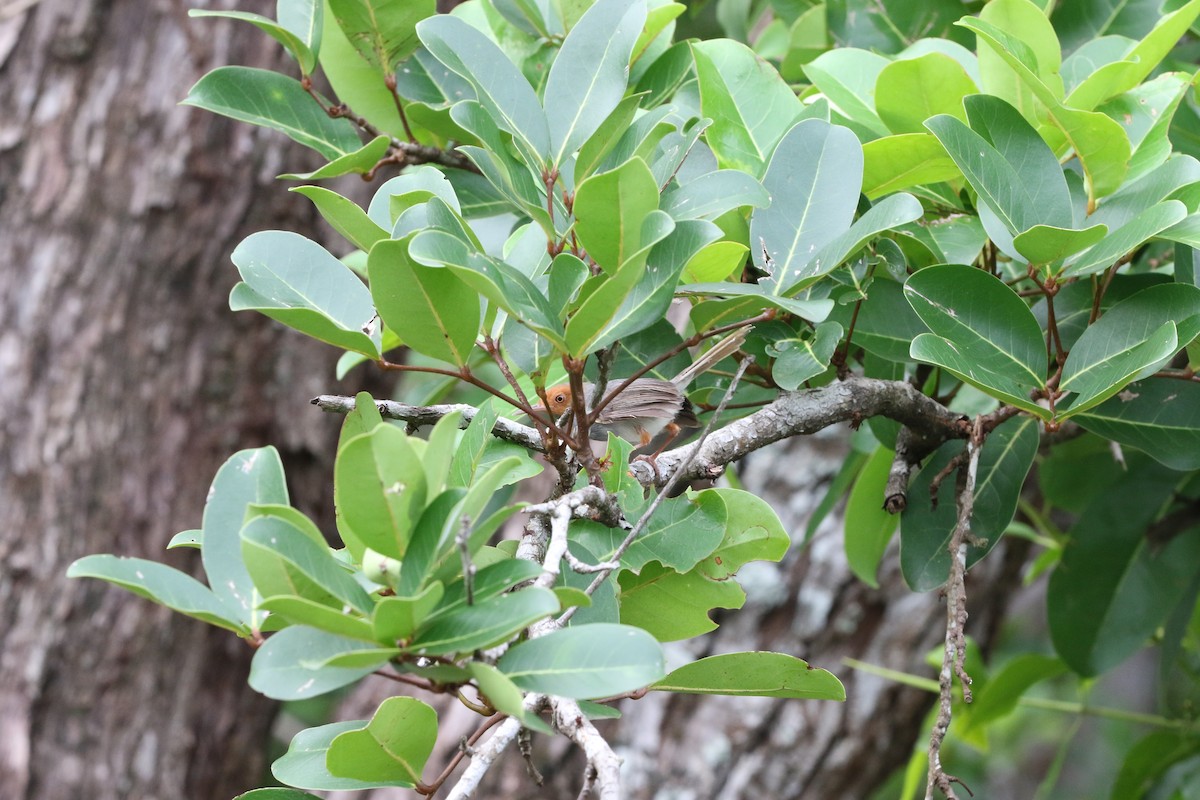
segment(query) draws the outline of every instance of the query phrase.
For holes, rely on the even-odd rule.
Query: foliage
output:
[[[278,20],[237,12],[194,12],[251,22],[294,56],[300,77],[229,65],[202,77],[183,102],[284,133],[327,161],[299,181],[401,169],[364,207],[320,185],[296,187],[350,246],[342,259],[300,233],[262,230],[236,248],[232,310],[252,310],[345,351],[339,374],[361,363],[453,379],[423,398],[430,403],[457,380],[495,396],[468,413],[442,413],[423,440],[381,416],[388,408],[362,393],[346,415],[336,457],[337,545],[290,504],[281,462],[273,447],[237,452],[215,476],[200,528],[172,542],[200,549],[208,586],[155,562],[97,554],[75,562],[69,575],[102,578],[258,644],[249,683],[273,699],[311,698],[378,672],[547,733],[546,704],[664,691],[842,700],[839,680],[784,653],[720,654],[666,673],[661,645],[714,629],[709,611],[743,604],[734,574],[747,561],[781,559],[789,541],[773,509],[732,487],[645,497],[662,478],[634,468],[629,444],[612,437],[603,462],[586,445],[600,410],[584,404],[583,385],[650,373],[668,378],[667,359],[753,325],[736,358],[699,379],[690,397],[702,412],[733,400],[721,423],[761,424],[753,407],[834,386],[854,373],[911,386],[974,423],[939,427],[925,412],[893,408],[870,420],[871,451],[849,461],[835,491],[849,491],[845,547],[854,572],[869,583],[898,527],[903,576],[916,592],[936,589],[988,554],[1009,530],[1040,544],[1037,570],[1051,572],[1047,605],[1055,656],[1029,655],[989,681],[963,723],[968,733],[1005,717],[1030,686],[1068,670],[1091,679],[1155,640],[1178,664],[1194,663],[1200,567],[1200,379],[1200,161],[1194,69],[1171,54],[1200,14],[1200,0],[1172,4],[1161,16],[1109,12],[1104,0],[1061,2],[1051,16],[1031,0],[994,0],[961,19],[962,3],[716,2],[715,18],[728,38],[686,39],[700,18],[665,0],[474,0],[438,16],[431,2],[279,0]],[[397,695],[366,719],[302,731],[273,769],[278,780],[302,790],[418,786],[438,730],[431,706]],[[1159,732],[1171,742],[1130,749],[1120,784],[1139,796],[1197,749],[1194,738]],[[540,506],[509,503],[514,488],[544,470],[530,449],[543,451],[558,483]],[[575,391],[571,418],[553,421],[535,401],[562,380]],[[493,536],[520,512],[526,527],[518,548]],[[727,427],[710,433],[738,454],[752,448]],[[679,332],[661,321],[674,301],[687,310]],[[511,422],[524,413],[538,423],[521,438]],[[972,476],[966,490],[943,481],[954,469]],[[310,797],[294,790],[262,789],[261,797]],[[338,100],[326,100],[313,77],[322,74]],[[561,733],[583,743],[587,724]],[[965,512],[972,537],[955,539]],[[688,463],[662,458],[682,477]]]

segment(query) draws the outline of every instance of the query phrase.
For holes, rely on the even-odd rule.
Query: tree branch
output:
[[[476,407],[465,404],[448,404],[428,406],[415,406],[388,400],[376,400],[375,404],[381,415],[386,418],[404,421],[420,426],[433,424],[448,414],[458,411],[462,413],[459,428],[465,428],[478,412]],[[498,438],[513,442],[536,452],[543,452],[542,439],[535,429],[500,416],[493,427],[492,433]],[[354,410],[356,398],[336,395],[320,395],[310,402],[325,411],[344,414]]]

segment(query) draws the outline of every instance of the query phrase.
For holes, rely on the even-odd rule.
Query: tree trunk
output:
[[[283,452],[296,500],[326,499],[335,423],[312,411],[307,398],[327,389],[334,353],[259,317],[231,314],[225,300],[237,276],[228,256],[241,237],[263,228],[311,229],[314,215],[273,180],[274,174],[311,163],[279,135],[177,105],[201,74],[220,64],[280,65],[280,48],[250,26],[215,20],[188,20],[181,2],[46,0],[0,6],[0,346],[0,407],[4,408],[0,479],[0,795],[15,800],[190,798],[224,800],[261,782],[274,707],[245,685],[250,648],[229,634],[187,619],[98,581],[68,581],[63,574],[73,559],[98,551],[149,557],[196,571],[195,551],[163,553],[173,532],[198,526],[209,482],[221,462],[239,448],[273,443]],[[240,1],[237,5],[271,15],[273,3]]]
[[[751,563],[738,574],[749,598],[742,609],[714,614],[721,627],[700,639],[666,646],[670,666],[709,655],[746,650],[770,650],[794,655],[835,673],[846,686],[846,703],[652,693],[621,703],[622,719],[596,724],[622,759],[623,796],[633,800],[673,799],[864,800],[929,740],[926,716],[935,696],[852,669],[842,662],[847,658],[936,679],[936,672],[925,663],[926,653],[942,644],[946,608],[938,593],[914,594],[902,582],[894,545],[879,572],[880,589],[872,589],[850,573],[843,550],[843,520],[839,512],[830,515],[806,545],[803,540],[805,526],[848,453],[844,431],[830,430],[814,436],[792,439],[753,454],[738,470],[746,487],[774,506],[793,542],[782,564]],[[509,751],[483,783],[480,796],[513,799],[533,796],[566,800],[577,797],[586,765],[580,752],[560,738],[552,740],[535,736],[533,762],[547,782],[541,790],[533,785],[516,750]],[[987,648],[1015,587],[1023,552],[1019,546],[1010,556],[1004,542],[967,576],[969,634]],[[424,776],[430,780],[481,720],[454,700],[439,699],[440,740]],[[380,680],[366,682],[343,704],[342,718],[368,718],[393,687]],[[368,793],[335,793],[332,800],[390,800],[408,796],[394,789]]]

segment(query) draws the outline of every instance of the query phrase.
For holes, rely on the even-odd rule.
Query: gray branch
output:
[[[457,411],[462,413],[459,428],[465,428],[479,411],[475,407],[464,404],[448,404],[428,406],[415,406],[388,400],[376,400],[375,405],[384,418],[405,421],[417,426],[432,425],[446,415]],[[544,452],[541,437],[534,428],[500,417],[491,430],[496,437],[513,442],[536,452]],[[310,402],[325,411],[345,414],[355,409],[355,397],[322,394]]]

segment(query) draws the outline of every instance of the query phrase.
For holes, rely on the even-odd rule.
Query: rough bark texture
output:
[[[273,443],[283,451],[295,499],[309,511],[329,494],[326,464],[338,425],[306,404],[311,395],[329,390],[333,353],[258,317],[230,314],[225,301],[236,276],[228,256],[241,237],[262,228],[312,229],[313,214],[272,177],[313,162],[280,136],[177,105],[193,82],[212,67],[230,63],[280,65],[280,48],[252,27],[214,20],[188,20],[184,3],[170,2],[44,0],[38,4],[6,3],[0,12],[29,7],[0,22],[0,419],[0,796],[14,800],[189,798],[223,800],[260,783],[274,707],[245,686],[250,649],[235,638],[96,581],[68,581],[63,574],[73,559],[96,551],[151,557],[195,571],[196,551],[162,551],[173,532],[198,526],[209,481],[222,461],[237,449]],[[271,15],[273,3],[239,1],[238,6]]]
[[[746,486],[775,506],[794,542],[782,565],[751,563],[738,574],[749,598],[744,608],[714,615],[721,628],[696,641],[666,646],[671,666],[711,654],[748,650],[771,650],[792,654],[837,674],[846,686],[847,703],[651,693],[639,700],[622,702],[622,720],[597,724],[623,759],[624,796],[636,800],[676,800],[772,798],[776,800],[863,800],[929,739],[924,718],[936,697],[845,667],[845,657],[934,678],[935,672],[923,658],[943,640],[945,611],[938,593],[914,594],[903,585],[894,548],[880,571],[878,591],[865,585],[850,573],[844,555],[840,512],[829,516],[806,546],[802,542],[805,525],[848,452],[843,431],[831,429],[816,435],[791,439],[750,455],[740,472]],[[575,799],[585,776],[581,753],[561,741],[535,737],[535,763],[548,782],[541,790],[533,786],[514,747],[484,781],[481,797]],[[1007,605],[1021,555],[1008,559],[1003,544],[967,576],[968,631],[986,647]],[[442,730],[425,778],[432,778],[480,719],[456,701],[438,702]],[[343,706],[344,718],[366,718],[393,687],[380,680],[366,682]],[[371,792],[371,800],[405,797],[400,791]],[[352,800],[351,793],[339,793],[333,800]]]

